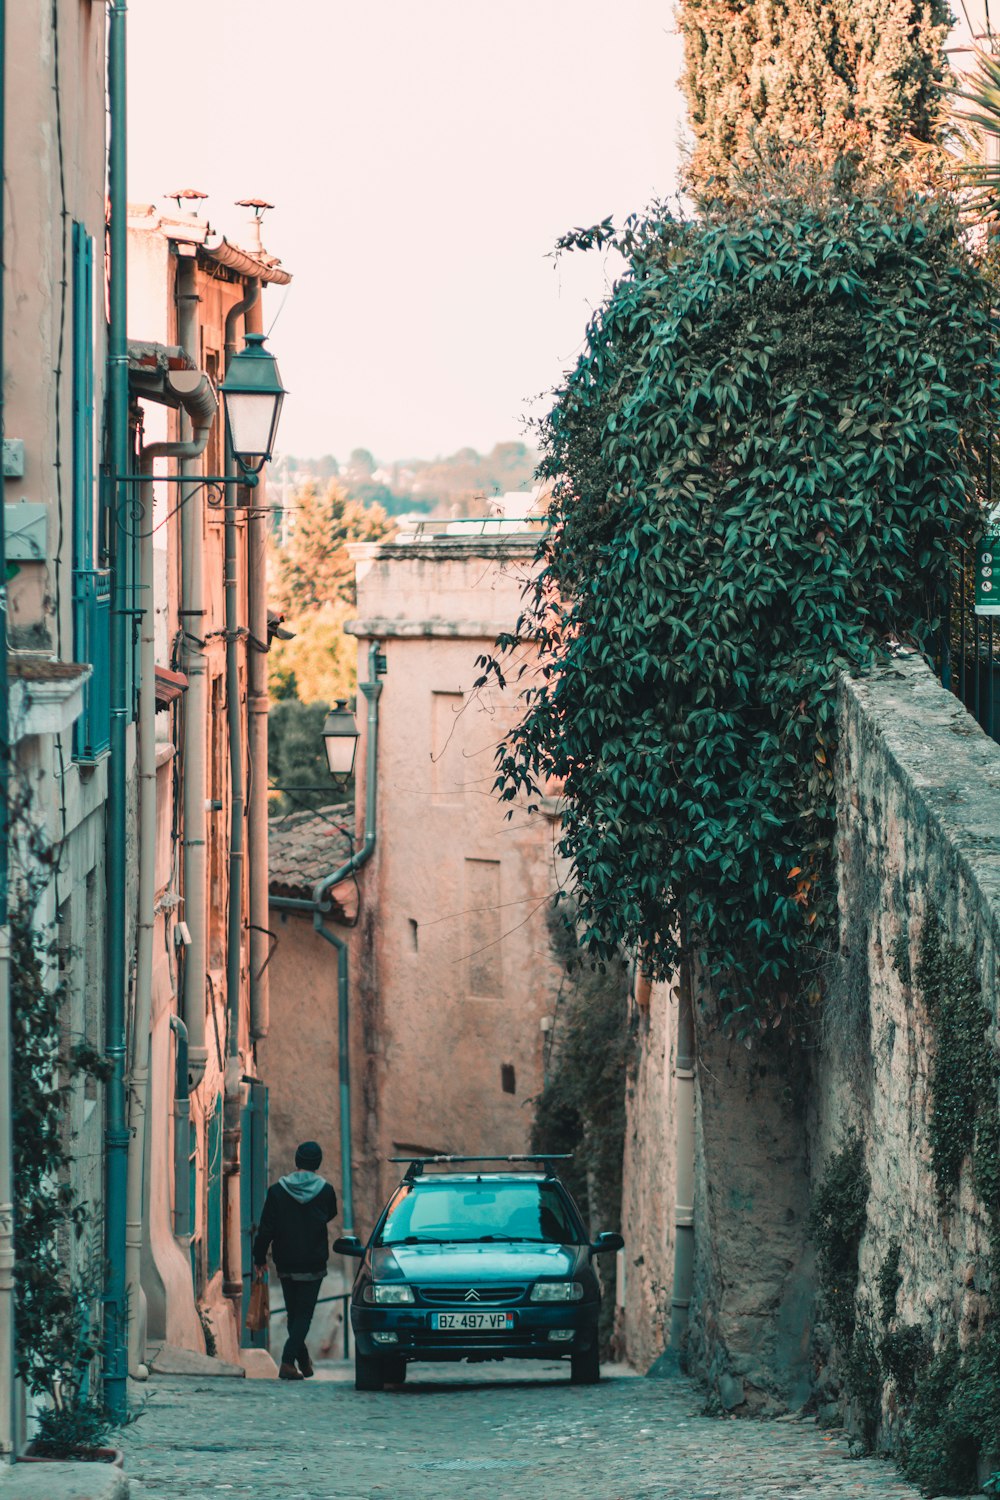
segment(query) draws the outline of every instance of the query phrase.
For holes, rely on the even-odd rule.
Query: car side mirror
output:
[[[624,1238],[620,1233],[612,1232],[602,1232],[597,1237],[595,1241],[591,1246],[591,1254],[597,1254],[611,1252],[616,1252],[624,1248]]]
[[[334,1252],[344,1256],[362,1258],[365,1253],[365,1248],[359,1239],[355,1235],[336,1238],[333,1247]]]

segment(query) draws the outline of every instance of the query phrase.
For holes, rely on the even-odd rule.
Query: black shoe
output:
[[[311,1359],[307,1350],[304,1347],[302,1353],[297,1357],[296,1362],[303,1378],[310,1378],[315,1374],[314,1369]]]

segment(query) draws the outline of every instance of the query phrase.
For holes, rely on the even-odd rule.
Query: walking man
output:
[[[296,1170],[269,1187],[253,1247],[253,1260],[259,1276],[264,1275],[269,1247],[283,1291],[287,1320],[287,1338],[281,1357],[279,1376],[286,1381],[312,1377],[314,1370],[305,1342],[327,1266],[329,1250],[327,1226],[337,1213],[335,1189],[318,1173],[323,1154],[318,1143],[309,1140],[298,1147],[295,1157]]]

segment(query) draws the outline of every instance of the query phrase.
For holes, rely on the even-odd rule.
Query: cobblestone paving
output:
[[[378,1394],[355,1393],[346,1367],[328,1367],[309,1383],[159,1378],[150,1385],[147,1411],[125,1434],[126,1466],[135,1494],[150,1500],[193,1495],[294,1497],[303,1500],[508,1500],[790,1500],[858,1497],[862,1500],[916,1500],[917,1494],[887,1463],[849,1458],[844,1440],[802,1421],[752,1422],[704,1418],[699,1390],[683,1379],[651,1380],[613,1371],[596,1387],[570,1387],[566,1367],[508,1363],[502,1366],[418,1366],[404,1387]]]

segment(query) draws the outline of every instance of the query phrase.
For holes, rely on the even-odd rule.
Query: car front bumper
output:
[[[529,1305],[495,1309],[514,1313],[514,1328],[501,1330],[439,1330],[433,1327],[431,1310],[417,1306],[382,1308],[352,1303],[351,1321],[357,1348],[362,1355],[400,1357],[412,1360],[448,1361],[514,1358],[556,1359],[587,1350],[597,1341],[598,1302],[573,1304]],[[433,1312],[468,1312],[468,1308],[433,1308]],[[560,1331],[565,1337],[555,1340],[549,1335]],[[384,1336],[393,1334],[396,1339],[386,1342]]]

